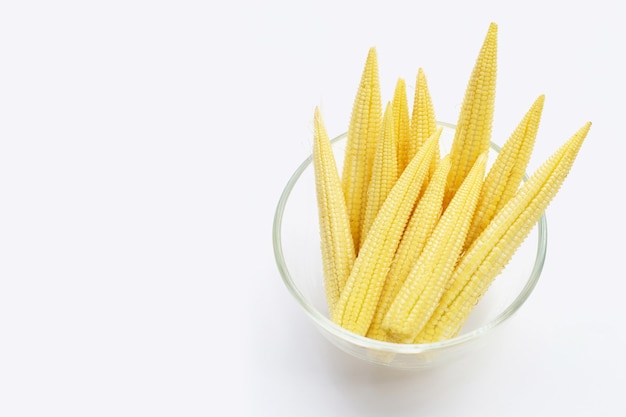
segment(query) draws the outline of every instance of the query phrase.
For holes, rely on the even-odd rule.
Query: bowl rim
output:
[[[298,167],[288,181],[280,196],[274,215],[272,234],[275,261],[283,281],[288,290],[316,325],[320,326],[331,334],[361,347],[399,354],[417,354],[437,350],[450,349],[474,340],[487,333],[506,321],[523,305],[533,291],[539,279],[545,262],[547,247],[547,221],[545,211],[541,216],[537,224],[538,230],[538,242],[537,251],[533,268],[523,288],[511,304],[493,319],[487,323],[473,330],[450,339],[424,344],[400,344],[376,340],[355,334],[339,326],[324,315],[307,300],[295,284],[286,265],[282,248],[282,219],[289,196],[300,177],[312,162],[312,153]],[[330,140],[333,144],[345,138],[348,133],[344,133]],[[437,124],[449,128],[456,129],[456,125],[438,121]],[[500,153],[501,147],[491,141],[490,147]],[[529,177],[525,174],[524,181]]]

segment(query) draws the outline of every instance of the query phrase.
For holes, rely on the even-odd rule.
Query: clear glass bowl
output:
[[[276,263],[286,287],[307,315],[327,339],[340,349],[356,357],[369,362],[394,368],[411,369],[429,368],[449,362],[484,344],[487,336],[504,323],[523,305],[533,290],[540,276],[545,259],[547,242],[547,222],[544,214],[505,269],[496,279],[479,303],[458,336],[452,339],[428,344],[398,344],[378,341],[357,335],[342,328],[330,320],[323,285],[317,206],[313,168],[310,156],[297,169],[288,182],[279,200],[275,214],[273,229],[273,241]],[[443,128],[440,144],[442,155],[449,151],[454,134],[455,125],[439,123]],[[333,148],[340,173],[345,149],[346,133],[332,140]],[[492,144],[488,163],[492,163],[499,150],[498,145]]]

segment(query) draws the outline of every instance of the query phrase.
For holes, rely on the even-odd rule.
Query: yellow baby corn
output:
[[[587,123],[546,160],[526,182],[522,182],[534,145],[544,106],[544,95],[538,97],[511,134],[485,176],[494,113],[497,58],[497,25],[491,22],[468,82],[449,154],[440,159],[439,141],[442,129],[437,126],[433,104],[424,72],[420,67],[417,74],[412,111],[408,108],[405,80],[398,78],[392,101],[382,110],[376,48],[369,49],[352,109],[341,176],[338,172],[330,142],[319,110],[315,108],[313,162],[318,204],[324,282],[331,320],[349,331],[362,336],[394,343],[428,343],[451,338],[458,334],[476,305],[531,231],[567,176],[589,131],[591,123]]]
[[[453,273],[450,286],[444,294],[439,305],[415,342],[421,343],[441,340],[453,337],[459,332],[473,308],[478,302],[499,272],[504,268],[521,243],[525,239],[557,192],[569,172],[581,146],[592,124],[588,122],[566,142],[526,181],[515,195],[498,213],[489,225],[468,250]]]
[[[332,312],[331,319],[346,329],[360,335],[365,335],[369,329],[382,289],[386,276],[402,235],[428,173],[434,151],[438,144],[437,137],[433,135],[424,145],[407,167],[389,194],[381,208],[368,234],[358,255],[338,302]]]
[[[382,119],[382,109],[378,69],[377,54],[375,48],[370,48],[352,110],[351,118],[348,131],[346,149],[342,174],[342,183],[351,224],[351,228],[355,249],[358,253],[358,246],[361,241],[361,232],[367,197],[368,186],[377,142],[381,135]]]
[[[496,77],[497,51],[497,24],[491,23],[467,86],[450,153],[452,162],[444,204],[447,205],[473,165],[477,157],[489,149],[494,109]]]
[[[436,225],[441,215],[443,195],[450,166],[449,156],[445,156],[438,164],[436,171],[430,180],[411,217],[395,255],[383,288],[378,305],[367,336],[379,340],[385,340],[386,333],[382,328],[382,321],[390,306],[419,257],[426,242]],[[438,138],[442,132],[440,128],[436,133]]]
[[[481,189],[487,157],[485,153],[479,156],[470,172],[441,217],[425,246],[415,265],[396,296],[383,320],[382,328],[386,331],[389,340],[400,343],[411,343],[435,310],[461,251]]]
[[[517,191],[522,180],[533,149],[542,113],[545,98],[542,94],[535,101],[515,130],[502,148],[490,169],[484,182],[470,230],[466,239],[465,247],[467,248],[489,223],[495,215]]]
[[[383,136],[378,142],[373,164],[372,172],[368,188],[366,209],[361,234],[361,246],[378,212],[398,178],[396,132],[391,104],[388,104],[385,111],[383,123]]]
[[[316,107],[314,118],[314,136],[313,159],[318,206],[323,270],[324,275],[326,296],[331,310],[337,301],[348,277],[355,259],[355,251],[350,230],[350,225],[338,171],[330,143],[319,109]]]
[[[422,68],[419,68],[416,80],[416,85],[414,95],[414,99],[409,131],[409,135],[408,148],[404,151],[406,154],[405,159],[410,160],[426,139],[430,137],[437,129],[435,113],[425,74]],[[431,169],[431,173],[434,172],[435,165],[439,158],[439,150],[437,150]]]
[[[397,82],[392,103],[393,105],[393,112],[396,135],[398,166],[399,173],[400,175],[411,159],[407,152],[409,145],[409,137],[410,119],[407,96],[406,93],[406,84],[403,78],[399,78]],[[411,156],[415,156],[415,152],[411,155]]]

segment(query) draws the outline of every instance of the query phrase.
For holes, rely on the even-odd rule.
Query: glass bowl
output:
[[[533,290],[540,276],[545,259],[547,242],[547,222],[544,214],[503,271],[495,280],[477,306],[457,337],[435,343],[421,344],[399,344],[379,341],[357,335],[342,328],[330,320],[323,284],[318,218],[313,167],[310,155],[297,169],[288,182],[279,200],[275,214],[273,228],[273,243],[276,262],[284,283],[291,294],[323,335],[338,348],[360,359],[376,364],[394,368],[415,369],[431,368],[451,361],[484,344],[488,335],[501,326],[523,305]],[[455,126],[447,123],[439,123],[443,130],[440,140],[440,147],[442,155],[449,151],[454,134]],[[340,173],[345,149],[346,133],[332,140],[333,149]],[[500,148],[492,142],[488,164],[492,163]]]

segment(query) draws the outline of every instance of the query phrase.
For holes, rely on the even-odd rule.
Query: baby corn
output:
[[[318,206],[321,241],[322,260],[326,295],[330,310],[334,307],[345,284],[355,259],[355,251],[350,230],[350,224],[340,179],[332,149],[319,109],[316,107],[314,118],[314,137],[313,160]]]
[[[386,339],[386,333],[382,328],[382,321],[390,306],[419,257],[428,238],[431,234],[441,216],[443,195],[450,166],[449,156],[445,156],[438,164],[436,171],[430,180],[410,219],[394,258],[384,285],[378,305],[367,336],[371,338],[382,340]],[[441,127],[436,133],[439,138],[441,132]]]
[[[433,135],[424,145],[402,174],[384,202],[359,252],[345,286],[331,316],[332,320],[348,330],[360,335],[365,335],[369,329],[390,265],[411,213],[427,176],[435,148],[438,146],[438,136]]]
[[[355,248],[358,253],[362,227],[366,207],[367,195],[377,141],[381,135],[382,119],[382,112],[377,55],[375,48],[370,48],[352,110],[351,118],[348,131],[346,149],[342,174],[342,183],[351,225],[351,230]]]
[[[471,227],[464,246],[468,247],[489,223],[495,215],[517,191],[522,180],[533,149],[539,125],[545,97],[541,95],[535,101],[511,136],[505,143],[495,160],[488,173],[484,183]]]
[[[428,240],[415,265],[391,305],[383,320],[382,326],[391,341],[402,343],[410,343],[418,334],[436,308],[461,251],[481,189],[487,157],[486,152],[477,159],[472,169],[448,206]]]
[[[378,212],[398,178],[397,153],[397,139],[393,112],[390,104],[388,104],[385,111],[383,125],[383,134],[381,138],[378,142],[373,164],[372,173],[368,188],[366,209],[361,232],[361,239],[364,240]]]
[[[416,85],[414,95],[414,99],[409,131],[408,149],[406,151],[408,161],[414,155],[426,139],[430,137],[437,129],[435,113],[425,74],[422,68],[419,68],[416,80]],[[430,173],[434,172],[435,164],[439,159],[439,150],[437,150]]]
[[[424,71],[418,70],[412,108],[409,112],[404,79],[398,79],[392,101],[382,110],[376,49],[370,47],[352,109],[341,176],[319,110],[315,108],[313,160],[319,217],[324,283],[331,321],[360,336],[396,343],[427,343],[453,338],[458,334],[476,305],[534,227],[567,176],[590,129],[592,123],[585,124],[546,160],[527,181],[522,182],[534,147],[545,99],[543,95],[537,98],[507,140],[485,176],[494,112],[498,26],[491,23],[468,81],[449,155],[441,159],[439,142],[442,131],[438,126]]]
[[[515,251],[527,236],[557,192],[569,172],[592,123],[587,123],[563,145],[545,162],[539,168],[514,196],[498,213],[489,225],[468,250],[453,273],[451,286],[444,294],[438,307],[416,340],[420,343],[452,338],[458,333],[472,310],[500,271],[504,268]]]
[[[393,107],[393,113],[396,136],[398,169],[400,175],[416,152],[414,152],[409,156],[408,150],[410,145],[410,119],[406,89],[406,83],[401,77],[397,82],[392,103]]]
[[[447,205],[473,165],[477,157],[489,149],[494,109],[496,76],[497,40],[497,25],[493,22],[490,26],[469,80],[456,128],[455,135],[450,153],[451,157],[451,167],[446,194],[444,201],[444,207]]]

